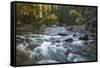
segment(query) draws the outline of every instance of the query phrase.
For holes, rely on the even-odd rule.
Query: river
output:
[[[95,60],[96,58],[96,51],[95,49],[91,49],[91,48],[95,48],[91,45],[89,44],[94,41],[96,40],[92,39],[91,40],[91,35],[88,40],[83,40],[79,38],[83,35],[81,33],[77,32],[68,31],[67,28],[63,27],[47,27],[49,28],[45,28],[40,34],[27,33],[22,35],[16,35],[17,38],[19,38],[18,41],[21,40],[21,42],[17,43],[17,49],[27,54],[28,54],[29,57],[36,60],[36,63],[39,64],[55,63],[59,63],[72,62],[89,61]]]

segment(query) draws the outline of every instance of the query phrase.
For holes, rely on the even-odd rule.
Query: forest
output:
[[[17,50],[16,61],[17,65],[22,65],[35,64],[39,64],[58,63],[62,63],[86,61],[95,61],[96,59],[96,44],[97,38],[96,34],[97,28],[97,7],[88,6],[66,5],[50,4],[24,3],[16,3],[16,33],[17,31],[16,38]]]
[[[91,32],[95,32],[96,28],[96,7],[92,7],[80,6],[76,6],[78,7],[74,6],[59,5],[55,5],[39,4],[33,4],[21,3],[17,3],[16,9],[17,19],[17,23],[16,21],[18,29],[16,30],[28,31],[26,30],[31,31],[35,31],[39,29],[54,25],[58,26],[62,26],[77,25],[82,25],[86,24],[86,26],[87,30],[90,30]],[[90,27],[90,29],[88,28],[87,27]],[[91,28],[92,27],[94,28]]]

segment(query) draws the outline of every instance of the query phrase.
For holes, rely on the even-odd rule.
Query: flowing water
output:
[[[15,36],[21,39],[21,42],[19,43],[17,43],[17,49],[24,52],[29,55],[30,58],[35,59],[37,64],[41,64],[54,63],[72,62],[86,61],[90,61],[90,60],[95,58],[95,54],[94,54],[90,52],[88,52],[87,48],[91,46],[85,43],[93,40],[86,40],[88,41],[80,40],[79,39],[79,38],[81,34],[79,32],[75,32],[67,31],[67,29],[63,27],[49,27],[47,28],[41,31],[43,31],[43,32],[39,34],[32,34],[28,33],[27,35],[27,33],[23,35],[17,35]]]

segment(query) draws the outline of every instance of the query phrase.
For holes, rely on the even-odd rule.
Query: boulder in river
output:
[[[27,38],[26,37],[25,42],[28,43],[29,43],[33,41],[29,39]]]
[[[79,38],[81,40],[89,40],[88,35],[87,34]]]
[[[73,34],[73,37],[77,36],[77,34]]]
[[[67,42],[72,42],[74,40],[71,38],[64,40]]]
[[[63,33],[58,33],[57,35],[63,36],[67,36],[69,34]]]

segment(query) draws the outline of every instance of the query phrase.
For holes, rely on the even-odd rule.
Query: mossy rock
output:
[[[28,65],[36,63],[32,60],[32,59],[28,57],[28,55],[23,52],[22,52],[18,50],[17,49],[16,58],[16,65]]]

